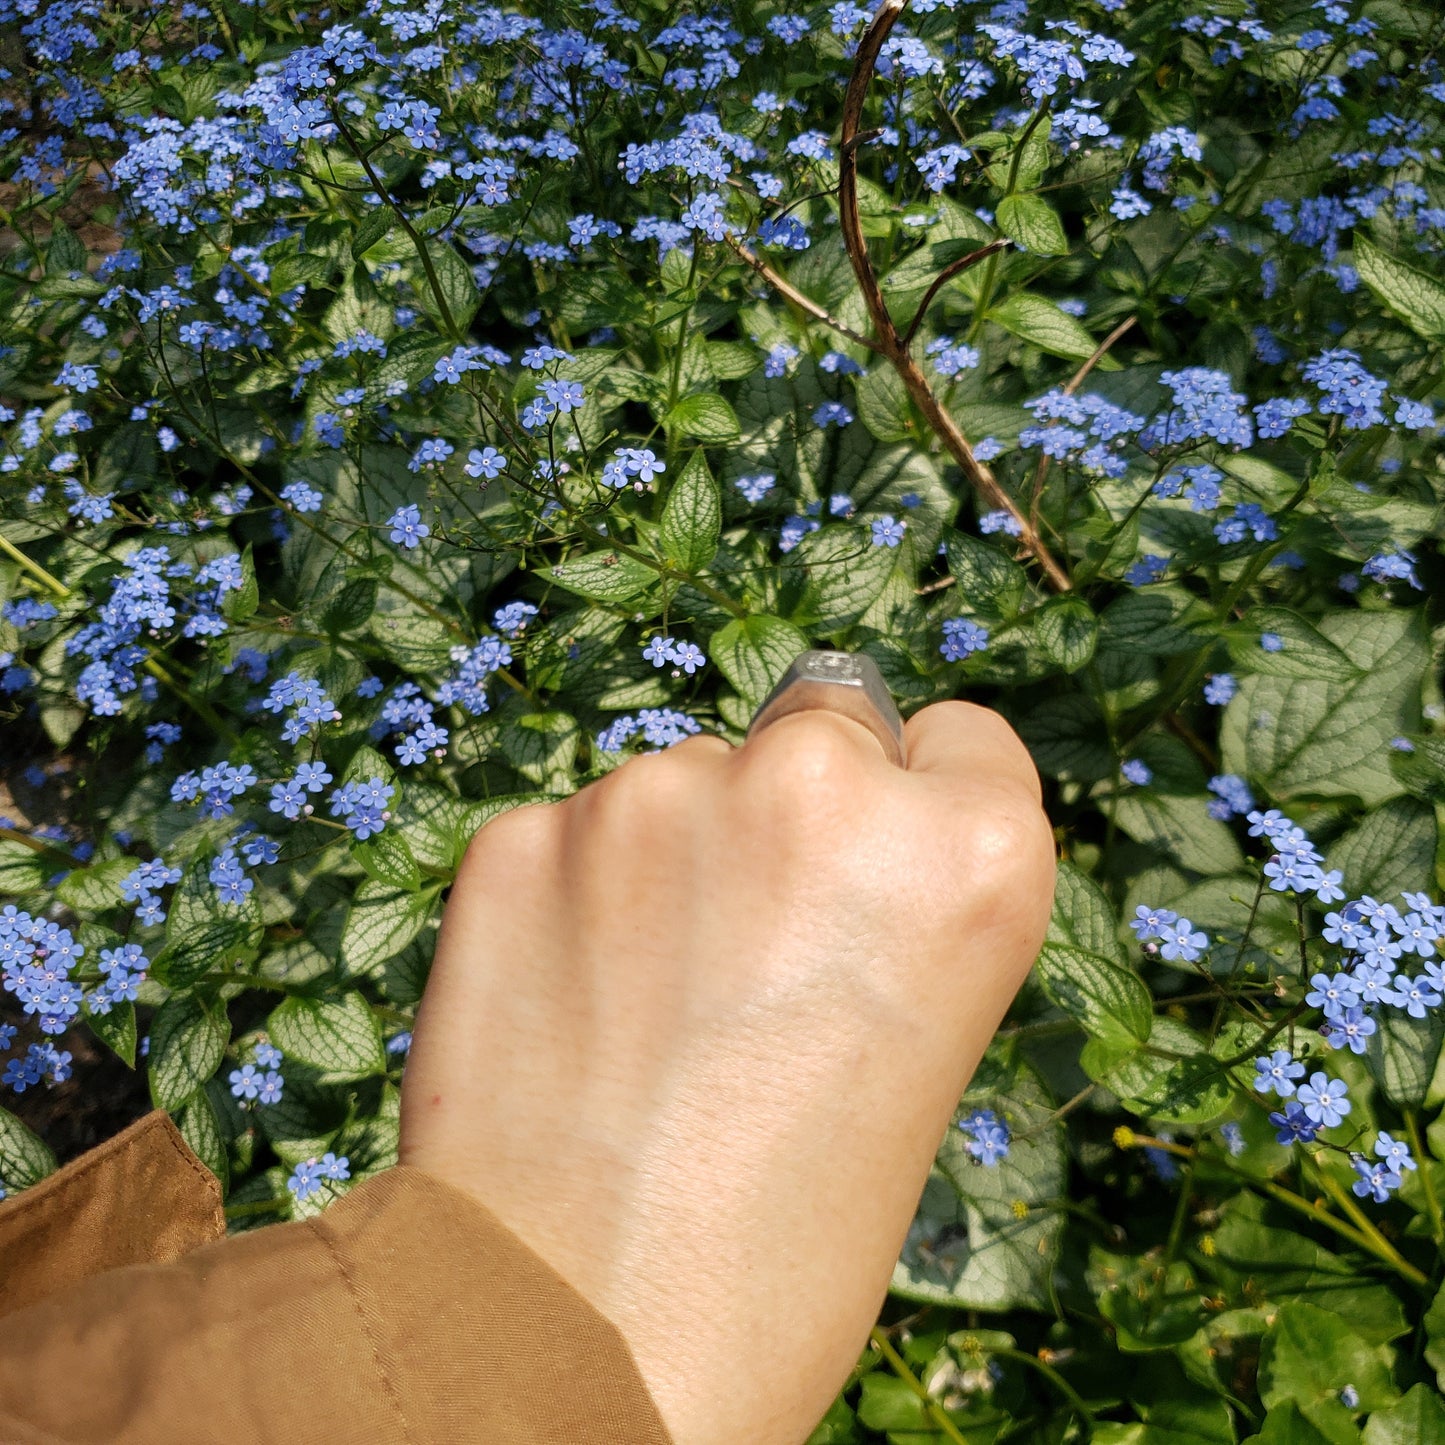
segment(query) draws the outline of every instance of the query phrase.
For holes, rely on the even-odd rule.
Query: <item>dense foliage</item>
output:
[[[1445,738],[1435,677],[1445,285],[1433,277],[1445,228],[1443,17],[1431,0],[1032,0],[917,0],[908,10],[549,1],[514,10],[403,0],[311,12],[233,1],[0,0],[12,38],[0,91],[0,693],[14,750],[48,748],[41,779],[65,826],[7,822],[0,845],[1,1190],[25,1189],[55,1161],[20,1115],[72,1068],[66,1041],[85,1028],[136,1069],[225,1186],[235,1228],[307,1214],[396,1157],[398,1083],[444,890],[474,829],[523,799],[565,795],[633,754],[708,728],[737,741],[766,689],[805,645],[858,648],[875,658],[905,710],[960,695],[1001,708],[1034,750],[1064,859],[1050,941],[943,1143],[880,1330],[814,1441],[1094,1441],[1117,1445],[1443,1440],[1445,1099],[1440,826]]]

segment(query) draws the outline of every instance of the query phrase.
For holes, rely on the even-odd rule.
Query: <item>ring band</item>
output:
[[[866,727],[878,740],[890,762],[902,768],[907,764],[902,718],[875,661],[865,654],[825,650],[809,650],[799,655],[759,707],[749,727],[748,737],[783,717],[809,709],[826,709],[851,719]]]

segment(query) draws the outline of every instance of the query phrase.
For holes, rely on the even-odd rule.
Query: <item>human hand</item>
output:
[[[863,725],[824,710],[793,714],[754,734],[741,749],[705,735],[630,762],[561,803],[521,807],[487,824],[472,841],[449,901],[403,1084],[401,1158],[474,1195],[620,1329],[677,1444],[799,1445],[822,1415],[862,1351],[950,1114],[1041,945],[1052,898],[1055,849],[1026,749],[998,714],[963,702],[926,707],[906,723],[908,769],[894,767]]]

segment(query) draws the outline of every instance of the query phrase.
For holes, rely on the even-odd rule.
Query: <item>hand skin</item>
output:
[[[475,1195],[622,1331],[677,1445],[800,1445],[859,1359],[950,1114],[1042,943],[1054,885],[1054,846],[1033,763],[998,714],[963,702],[928,706],[906,723],[909,768],[897,769],[863,726],[827,711],[800,712],[767,727],[739,748],[706,735],[634,760],[560,803],[524,806],[488,823],[471,843],[448,904],[403,1083],[401,1158]]]

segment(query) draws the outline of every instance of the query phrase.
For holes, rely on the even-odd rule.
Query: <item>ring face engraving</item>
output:
[[[862,661],[858,655],[837,651],[815,650],[802,654],[793,664],[802,674],[822,680],[852,683],[861,685],[864,677]]]
[[[902,719],[875,661],[865,654],[817,649],[800,654],[758,709],[747,732],[749,736],[785,716],[811,709],[824,709],[852,719],[868,729],[878,740],[889,760],[899,767],[907,766]]]

